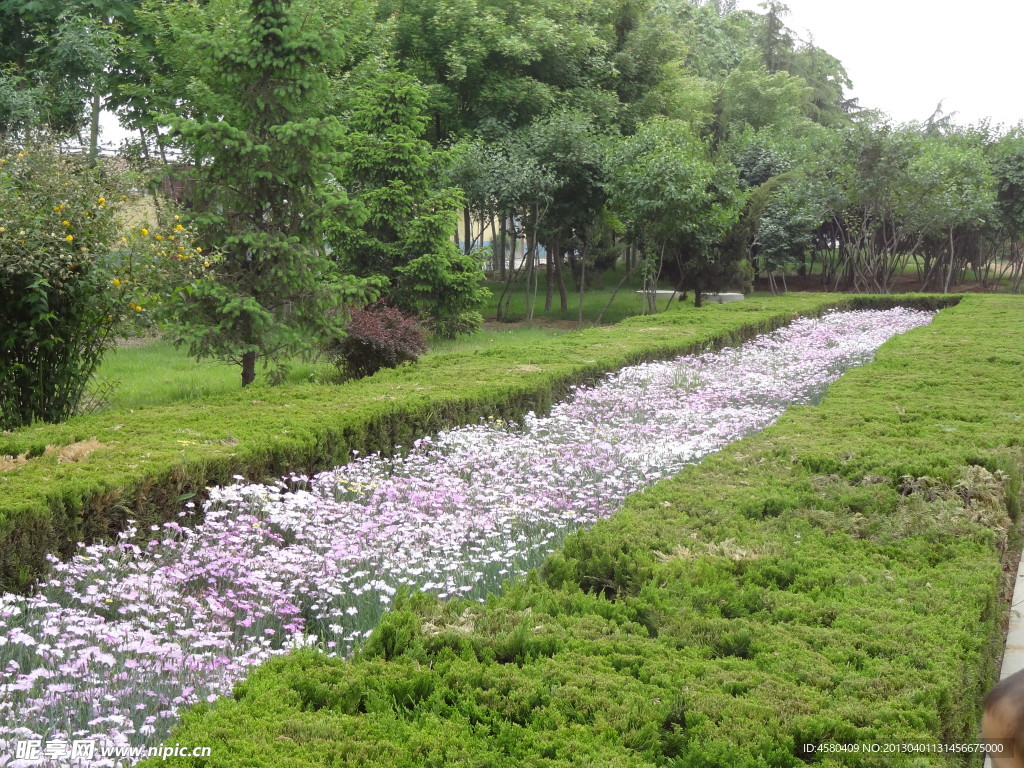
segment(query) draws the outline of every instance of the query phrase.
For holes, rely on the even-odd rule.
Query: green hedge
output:
[[[340,386],[264,388],[199,402],[112,412],[74,419],[63,425],[40,425],[0,436],[0,456],[37,456],[19,467],[0,471],[0,590],[22,591],[45,570],[47,552],[67,558],[77,543],[116,535],[130,518],[138,520],[142,530],[177,513],[179,498],[228,481],[234,473],[260,480],[292,471],[316,471],[345,462],[353,451],[386,453],[432,431],[489,416],[517,418],[529,410],[543,411],[575,385],[621,366],[744,339],[787,323],[795,314],[814,315],[833,307],[851,307],[873,299],[817,294],[798,295],[676,310],[654,316],[635,318],[615,326],[590,329],[532,345],[445,356]],[[47,445],[68,445],[94,437],[105,447],[71,463],[41,456]],[[925,306],[948,304],[949,298],[920,296],[913,300]]]
[[[925,327],[887,342],[872,365],[850,371],[832,387],[820,407],[792,408],[775,425],[634,496],[616,516],[572,537],[541,569],[483,605],[412,596],[386,615],[357,658],[347,663],[304,650],[262,665],[226,699],[192,708],[168,744],[213,747],[211,759],[169,759],[168,766],[502,766],[639,766],[962,765],[967,758],[801,754],[802,743],[897,743],[971,740],[977,733],[981,696],[992,681],[1002,642],[1001,551],[1021,547],[1010,520],[1020,514],[1024,410],[1024,299],[972,295]],[[738,318],[747,308],[716,309],[707,318]]]

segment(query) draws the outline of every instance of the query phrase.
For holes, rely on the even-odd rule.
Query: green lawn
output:
[[[97,372],[84,410],[124,409],[178,402],[187,402],[237,391],[240,386],[240,369],[235,365],[213,361],[195,361],[181,348],[159,338],[118,347],[108,352]],[[578,295],[571,294],[569,312],[544,312],[543,282],[536,300],[535,325],[527,328],[518,323],[507,328],[481,330],[474,334],[454,340],[431,339],[427,358],[443,354],[475,352],[542,340],[571,331],[572,327],[548,327],[546,323],[554,321],[577,321]],[[337,383],[340,377],[335,367],[328,362],[295,360],[290,363],[285,383],[298,386]],[[622,276],[621,269],[596,277],[594,286],[584,297],[584,325],[592,325],[605,308]],[[635,278],[624,283],[602,319],[602,324],[610,324],[643,312],[642,300],[636,293],[641,284]],[[525,287],[520,285],[512,293],[511,308],[514,320],[521,321],[525,313]],[[492,295],[483,311],[485,318],[493,319],[503,284],[490,282]],[[257,384],[269,383],[266,371],[258,370]],[[667,300],[662,299],[657,306],[663,310]]]
[[[212,361],[196,361],[184,350],[160,338],[148,342],[112,349],[105,356],[95,376],[86,409],[128,408],[195,400],[235,391],[240,388],[240,367],[228,363]],[[315,383],[338,378],[332,365],[297,361],[290,366],[286,382],[294,384]],[[257,381],[266,382],[266,373],[261,370]]]

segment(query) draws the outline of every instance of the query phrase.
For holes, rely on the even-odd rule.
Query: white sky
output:
[[[898,122],[927,120],[941,100],[944,113],[956,112],[954,121],[961,124],[975,123],[985,117],[1011,126],[1024,119],[1024,90],[1019,83],[1024,55],[1024,1],[1010,0],[783,0],[790,10],[785,23],[804,40],[810,39],[842,62],[854,86],[850,95],[860,99],[860,106],[880,109]],[[739,8],[759,11],[759,0],[738,0]]]

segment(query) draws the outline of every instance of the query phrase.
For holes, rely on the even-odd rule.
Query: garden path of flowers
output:
[[[417,441],[403,458],[357,457],[348,465],[309,478],[293,476],[274,486],[244,484],[212,489],[202,524],[189,528],[173,522],[151,528],[153,539],[143,549],[131,543],[136,531],[126,531],[117,543],[84,547],[69,563],[58,563],[31,598],[9,594],[0,598],[0,765],[11,763],[16,739],[99,739],[117,745],[161,744],[183,707],[228,694],[250,667],[291,648],[312,643],[333,654],[346,654],[370,632],[398,589],[405,586],[449,597],[484,598],[506,579],[539,564],[571,531],[612,514],[629,495],[744,436],[772,424],[789,404],[814,403],[845,369],[867,362],[886,338],[930,322],[932,313],[896,309],[830,314],[816,320],[803,320],[737,348],[622,369],[594,388],[581,388],[544,418],[528,415],[523,425],[483,424],[456,429]]]

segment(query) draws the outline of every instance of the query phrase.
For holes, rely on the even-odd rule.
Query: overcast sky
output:
[[[842,61],[854,86],[851,96],[859,98],[861,106],[881,109],[898,122],[926,120],[942,100],[944,113],[956,112],[955,121],[962,124],[975,123],[986,117],[1009,126],[1024,119],[1024,90],[1020,83],[1024,45],[1024,2],[1017,0],[884,0],[783,0],[790,10],[786,25],[806,41],[813,34],[814,43]],[[759,10],[759,0],[737,0],[740,9]]]

